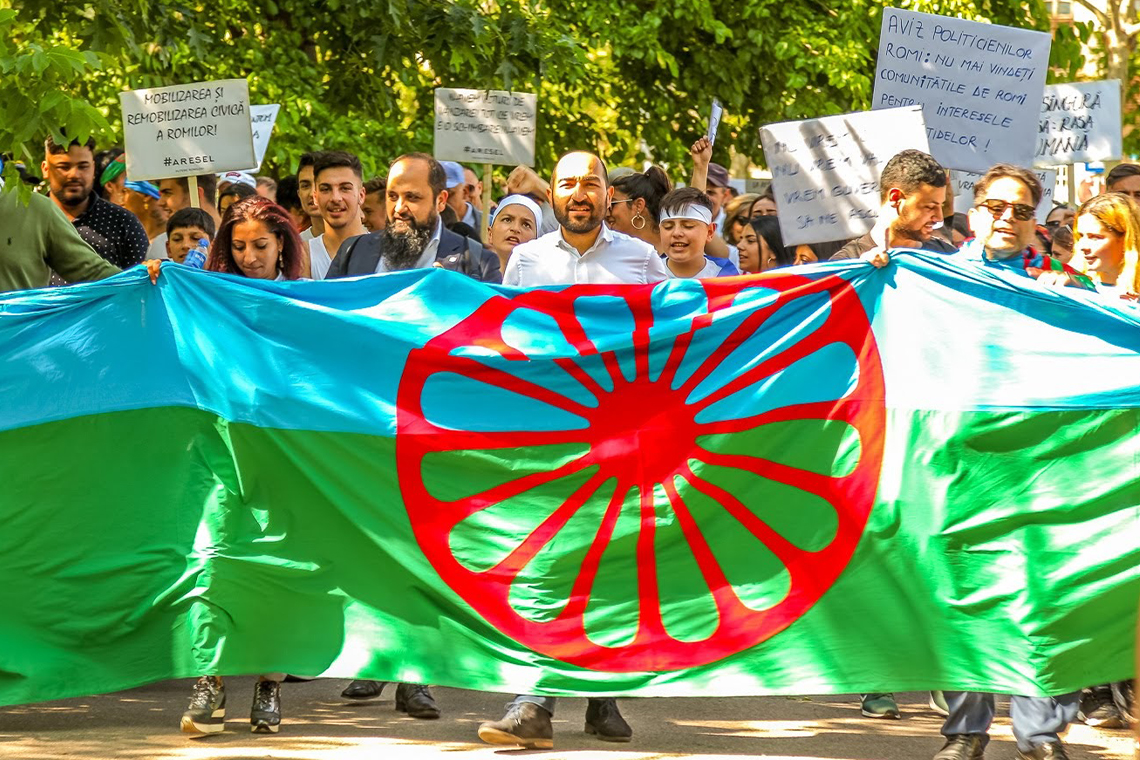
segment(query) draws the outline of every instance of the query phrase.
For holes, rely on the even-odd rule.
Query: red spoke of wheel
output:
[[[611,540],[627,494],[629,489],[619,481],[615,484],[615,491],[608,504],[597,533],[583,560],[580,571],[573,584],[569,602],[558,619],[571,620],[583,617],[589,602],[591,592],[600,567],[601,560]]]
[[[657,575],[655,548],[656,518],[653,489],[642,487],[640,491],[640,527],[636,548],[638,561],[639,619],[638,631],[634,639],[634,643],[658,640],[666,634],[660,608],[660,590]]]
[[[704,409],[736,393],[775,375],[789,367],[796,362],[809,356],[827,345],[835,345],[835,343],[822,343],[806,338],[789,346],[770,358],[736,376],[731,380],[702,398],[693,402],[693,406]]]
[[[845,421],[837,414],[847,402],[840,400],[833,401],[809,402],[784,406],[747,417],[709,422],[696,422],[700,430],[700,436],[746,432],[763,425],[781,422],[810,420],[835,421]]]
[[[554,391],[521,378],[500,368],[489,365],[471,357],[453,356],[448,360],[454,369],[449,366],[449,371],[458,374],[459,369],[467,368],[471,371],[465,376],[541,402],[580,417],[587,418],[591,409]]]
[[[779,294],[773,303],[752,313],[741,322],[707,359],[696,372],[688,378],[682,386],[683,391],[690,392],[710,375],[749,337],[755,333],[758,328],[772,316],[791,302],[817,293],[826,292],[835,287],[835,283],[828,283],[828,277],[818,281],[810,281]]]
[[[609,374],[612,383],[621,382],[622,376],[614,351],[601,352],[598,347],[588,335],[578,319],[572,312],[572,306],[570,311],[541,312],[553,319],[567,341],[581,357],[590,356],[600,356]],[[550,301],[551,293],[542,291],[533,291],[518,297],[533,308],[535,303]],[[562,302],[554,300],[553,303],[564,306]],[[568,302],[572,304],[578,299],[573,299]]]
[[[689,469],[684,476],[687,482],[700,492],[720,505],[743,527],[769,549],[792,574],[794,568],[807,553],[791,543],[727,491],[705,479]]]
[[[590,464],[588,456],[584,455],[551,471],[533,473],[498,485],[479,493],[450,502],[443,502],[458,508],[450,518],[452,525],[458,524],[471,515],[533,489],[585,470]]]
[[[635,367],[635,377],[649,377],[649,361],[650,331],[654,323],[654,319],[652,307],[652,290],[644,290],[638,292],[627,299],[627,305],[634,319],[634,327],[631,338]]]
[[[712,594],[719,615],[718,628],[722,625],[724,619],[738,615],[747,615],[749,611],[736,594],[698,525],[672,480],[664,484],[667,496],[704,579]],[[691,474],[691,470],[686,467],[687,474]]]
[[[834,504],[839,495],[836,478],[781,464],[758,456],[716,453],[701,447],[698,459],[708,464],[745,471],[782,484],[808,492]]]
[[[566,372],[574,379],[582,385],[585,390],[597,399],[606,392],[601,384],[583,368],[572,359],[564,357],[555,359],[554,363]]]
[[[507,556],[487,572],[507,582],[514,579],[552,538],[565,527],[568,522],[609,477],[599,473],[592,476],[569,495],[558,508],[528,535],[525,540]]]
[[[574,443],[587,444],[588,430],[583,429],[548,431],[490,431],[486,432],[454,430],[437,426],[422,417],[414,418],[409,416],[400,427],[400,435],[406,437],[409,442],[418,441],[439,437],[447,441],[447,451],[486,450],[496,450],[527,447],[560,445]]]

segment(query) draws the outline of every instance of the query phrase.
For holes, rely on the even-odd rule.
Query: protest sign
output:
[[[252,135],[256,164],[245,171],[256,173],[261,167],[280,107],[278,103],[267,105],[250,105],[250,116]]]
[[[715,145],[716,136],[723,112],[722,106],[718,99],[713,99],[710,113],[710,117],[706,135],[712,145]]]
[[[892,8],[884,9],[872,108],[877,109],[922,104],[932,156],[945,166],[983,172],[998,162],[1032,165],[1035,146],[1032,136],[1036,135],[1050,49],[1050,34]]]
[[[130,180],[149,180],[247,169],[258,163],[254,153],[247,82],[243,79],[234,79],[120,92],[127,163],[127,175]]]
[[[535,135],[537,99],[535,94],[503,91],[439,88],[435,92],[435,130],[434,155],[437,159],[471,163],[494,164],[519,164],[531,166],[535,163]]]
[[[883,165],[900,150],[911,148],[927,151],[929,147],[921,106],[904,107],[768,125],[761,130],[761,141],[772,176],[783,240],[788,245],[838,240],[861,236],[873,227],[880,206],[879,178]]]
[[[974,206],[974,185],[984,175],[973,172],[954,170],[950,172],[954,195],[954,208],[956,213],[966,213]],[[1057,174],[1054,169],[1037,169],[1033,170],[1042,184],[1043,190],[1042,198],[1037,208],[1037,224],[1044,224],[1048,215],[1053,208]]]
[[[1119,80],[1103,80],[1091,82],[1055,84],[1045,87],[1042,101],[1035,164],[1043,167],[1093,161],[1114,160],[1122,158],[1121,93]]]

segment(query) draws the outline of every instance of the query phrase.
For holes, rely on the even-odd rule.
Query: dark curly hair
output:
[[[227,209],[211,246],[205,267],[208,270],[245,276],[232,254],[233,227],[237,224],[252,220],[261,221],[278,239],[280,250],[277,267],[285,280],[296,280],[308,276],[308,257],[305,247],[289,214],[286,210],[266,198],[256,195],[236,202]]]

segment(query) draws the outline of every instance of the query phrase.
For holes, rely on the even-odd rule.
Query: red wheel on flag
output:
[[[419,547],[447,585],[500,632],[541,653],[574,665],[610,672],[661,671],[699,666],[731,656],[774,636],[807,612],[839,577],[853,555],[874,503],[882,460],[885,416],[882,368],[866,313],[851,285],[836,275],[817,279],[775,273],[741,286],[740,280],[702,282],[706,302],[667,295],[662,288],[573,287],[491,298],[466,319],[410,353],[397,394],[397,464],[403,497]]]

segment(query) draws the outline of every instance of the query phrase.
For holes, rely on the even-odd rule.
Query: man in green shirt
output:
[[[0,191],[0,292],[4,292],[47,287],[52,269],[68,282],[82,282],[103,279],[122,271],[97,254],[80,236],[72,224],[49,198],[33,193],[27,206],[19,199],[17,190]]]

